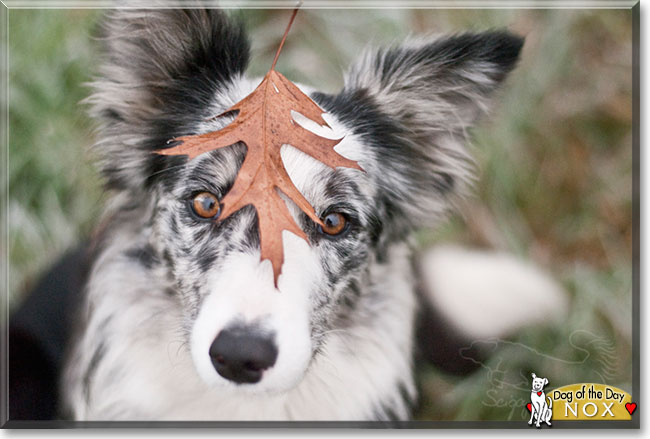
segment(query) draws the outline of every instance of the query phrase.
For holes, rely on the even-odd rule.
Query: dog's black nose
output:
[[[254,328],[242,327],[234,327],[220,331],[210,348],[209,353],[216,371],[223,377],[237,383],[255,383],[260,381],[264,370],[273,366],[277,358],[278,351],[272,337],[261,333]]]

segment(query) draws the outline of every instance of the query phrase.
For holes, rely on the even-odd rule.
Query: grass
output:
[[[101,191],[98,177],[87,156],[88,147],[92,140],[92,126],[79,103],[88,93],[83,84],[90,79],[93,63],[93,49],[90,43],[90,31],[93,24],[93,13],[59,10],[46,11],[30,10],[11,10],[9,19],[10,107],[9,175],[10,193],[8,205],[10,257],[10,305],[15,304],[19,293],[29,288],[38,273],[55,260],[63,251],[89,232],[100,206]]]
[[[360,11],[312,10],[300,14],[277,67],[291,79],[335,91],[342,85],[341,72],[367,43],[384,44],[396,41],[411,33],[448,32],[504,27],[527,37],[522,59],[500,96],[493,112],[473,132],[473,148],[480,176],[474,195],[462,205],[460,213],[436,230],[417,233],[422,247],[446,241],[507,251],[535,262],[561,282],[571,298],[566,321],[530,328],[492,344],[495,354],[474,374],[465,378],[453,378],[431,368],[422,371],[423,407],[418,414],[419,419],[523,419],[530,370],[544,371],[552,383],[605,382],[631,392],[632,228],[632,81],[631,12],[610,10],[369,10]],[[11,10],[9,22],[10,58],[10,144],[9,152],[10,302],[14,307],[38,275],[66,249],[91,231],[102,203],[100,180],[85,151],[93,140],[92,126],[79,102],[89,93],[82,83],[90,79],[96,59],[96,47],[90,36],[100,13],[92,10]],[[233,11],[244,19],[252,33],[254,56],[250,72],[261,76],[268,68],[286,23],[287,11]]]

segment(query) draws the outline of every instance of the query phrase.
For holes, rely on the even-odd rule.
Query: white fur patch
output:
[[[318,264],[307,243],[286,231],[283,236],[285,251],[285,264],[276,289],[273,282],[273,275],[270,261],[259,261],[259,253],[252,254],[236,253],[229,257],[221,268],[209,273],[210,294],[204,301],[192,332],[192,355],[199,374],[207,383],[231,386],[236,386],[218,375],[213,366],[208,352],[213,341],[222,329],[234,324],[252,325],[259,322],[262,328],[274,334],[278,350],[278,357],[274,366],[265,372],[260,382],[255,384],[236,385],[242,388],[248,388],[257,392],[279,392],[295,386],[302,378],[311,356],[311,344],[309,326],[309,293],[312,289],[311,283],[318,279]]]
[[[452,246],[443,246],[432,249],[421,260],[421,270],[433,303],[455,325],[471,338],[482,338],[504,336],[519,328],[552,320],[562,320],[566,314],[568,303],[566,294],[560,285],[547,274],[531,264],[514,256],[495,252],[474,251]]]

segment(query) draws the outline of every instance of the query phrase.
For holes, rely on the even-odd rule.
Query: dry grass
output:
[[[460,214],[435,231],[423,231],[418,235],[423,246],[449,241],[509,251],[538,263],[561,281],[572,298],[567,320],[560,325],[532,328],[494,344],[495,355],[471,376],[460,380],[431,369],[422,371],[423,405],[419,419],[522,419],[530,369],[542,371],[554,384],[599,380],[631,392],[632,192],[632,80],[631,11],[606,10],[414,10],[310,11],[299,16],[277,68],[290,78],[334,92],[341,85],[341,71],[369,41],[378,44],[399,40],[409,33],[448,32],[504,27],[527,37],[520,66],[509,80],[492,115],[474,131],[474,148],[480,174],[475,195],[465,203]],[[89,35],[98,16],[95,11],[12,10],[10,16],[10,283],[12,303],[63,250],[89,232],[101,204],[99,180],[83,151],[92,140],[91,126],[78,103],[88,92],[80,84],[89,79],[95,62],[95,47]],[[259,76],[267,70],[286,21],[286,11],[234,11],[245,19],[252,31],[255,55],[251,71]]]

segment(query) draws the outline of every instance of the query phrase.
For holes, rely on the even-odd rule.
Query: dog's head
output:
[[[537,392],[542,391],[544,387],[548,384],[548,380],[547,378],[537,377],[535,373],[532,373],[532,379],[533,377],[532,386],[532,390],[533,392]]]
[[[149,245],[172,280],[183,311],[185,331],[198,372],[207,382],[242,384],[261,391],[279,391],[296,385],[332,330],[350,324],[348,316],[357,313],[356,319],[372,318],[373,308],[356,309],[373,288],[371,266],[389,261],[391,244],[402,241],[414,228],[435,223],[467,181],[471,165],[464,146],[468,129],[488,104],[489,97],[515,65],[523,40],[506,32],[467,34],[410,42],[401,46],[366,53],[349,69],[343,90],[335,95],[307,92],[326,111],[331,130],[301,122],[324,136],[345,137],[336,150],[345,157],[358,161],[366,172],[346,168],[331,169],[290,146],[283,146],[282,157],[291,179],[325,222],[335,224],[336,233],[326,233],[287,200],[288,207],[308,238],[308,242],[284,231],[284,263],[276,289],[269,260],[261,263],[256,212],[250,205],[223,221],[197,215],[197,208],[209,211],[229,191],[246,154],[246,147],[241,143],[191,159],[154,154],[175,137],[218,130],[225,122],[211,119],[250,93],[260,82],[244,77],[250,50],[243,29],[217,10],[125,10],[112,13],[104,25],[106,53],[91,101],[94,115],[102,122],[97,148],[108,187],[124,194],[146,216]]]

